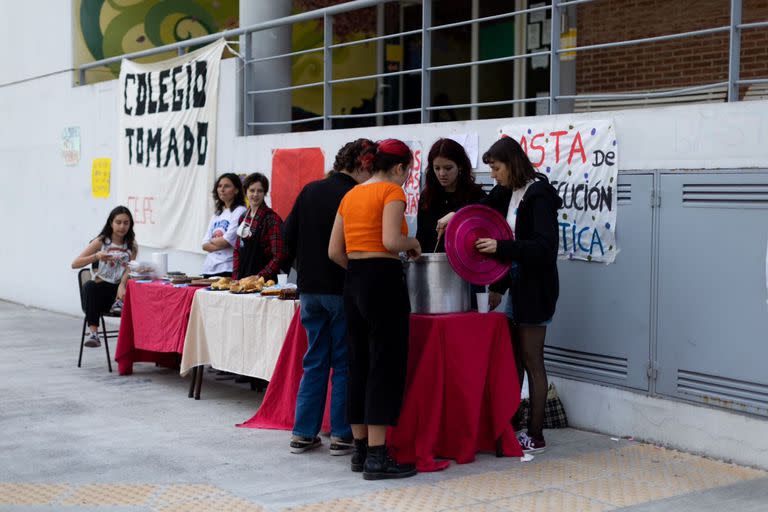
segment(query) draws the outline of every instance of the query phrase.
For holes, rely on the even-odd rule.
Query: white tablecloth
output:
[[[257,294],[238,295],[227,292],[201,290],[194,295],[184,346],[180,371],[183,376],[195,366],[209,364],[219,370],[270,380],[286,334],[300,302],[273,298],[263,298]]]

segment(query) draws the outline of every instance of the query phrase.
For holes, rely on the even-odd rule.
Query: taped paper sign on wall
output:
[[[511,137],[518,141],[538,172],[546,175],[564,202],[564,206],[558,213],[560,240],[559,254],[561,258],[612,263],[617,253],[616,241],[618,158],[618,149],[613,120],[567,121],[553,121],[546,122],[518,123],[500,128],[500,137]]]
[[[97,158],[93,160],[91,176],[92,178],[92,196],[96,198],[108,198],[110,194],[111,158]]]

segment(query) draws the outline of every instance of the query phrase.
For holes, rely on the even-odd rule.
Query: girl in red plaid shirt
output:
[[[281,232],[282,220],[264,201],[265,196],[269,189],[269,181],[263,174],[253,173],[246,177],[243,184],[250,208],[239,218],[238,235],[234,249],[233,279],[240,279],[254,275],[262,277],[266,280],[275,279],[286,256]]]

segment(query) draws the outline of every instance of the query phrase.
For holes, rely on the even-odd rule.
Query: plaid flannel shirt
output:
[[[282,219],[270,208],[263,203],[251,217],[249,210],[239,218],[238,225],[245,220],[254,219],[249,223],[252,235],[249,241],[259,237],[259,245],[264,254],[270,256],[269,262],[256,274],[268,278],[273,278],[279,273],[281,264],[287,256],[281,232]],[[234,248],[233,269],[233,279],[238,279],[238,273],[240,261],[240,253],[241,238],[237,237]]]

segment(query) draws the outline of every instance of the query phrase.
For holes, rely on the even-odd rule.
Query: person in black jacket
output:
[[[513,138],[502,138],[493,144],[483,156],[483,162],[491,167],[491,175],[498,183],[482,203],[493,208],[506,217],[515,235],[515,240],[478,239],[474,245],[478,251],[513,263],[511,271],[503,280],[491,286],[490,305],[493,309],[500,303],[502,294],[509,289],[506,312],[512,333],[519,380],[522,386],[523,370],[527,371],[529,386],[531,411],[527,433],[518,433],[518,439],[525,451],[534,452],[546,448],[543,431],[546,397],[548,385],[543,352],[547,325],[552,321],[559,292],[559,282],[556,262],[558,253],[558,229],[557,210],[562,207],[562,201],[544,174],[537,173],[521,146]],[[450,214],[439,221],[438,228],[444,229],[450,219]]]
[[[417,222],[417,237],[423,250],[430,252],[445,252],[444,242],[441,236],[438,244],[437,231],[437,222],[449,212],[454,212],[466,205],[476,203],[487,196],[480,186],[475,183],[471,163],[463,147],[456,141],[446,138],[440,138],[432,146],[428,155],[426,171],[426,184],[420,195]]]
[[[371,177],[370,169],[376,149],[375,143],[367,139],[359,139],[343,146],[337,154],[332,172],[326,178],[307,184],[300,193],[284,225],[283,237],[289,254],[295,258],[301,307],[301,321],[307,333],[308,348],[303,360],[304,371],[297,396],[295,420],[290,447],[291,453],[301,453],[321,445],[318,435],[323,418],[330,369],[333,367],[331,403],[331,455],[344,455],[353,452],[352,430],[346,419],[346,407],[348,368],[348,352],[345,338],[347,327],[343,296],[345,271],[328,258],[328,247],[331,233],[339,205],[344,195],[356,185],[365,181]]]

